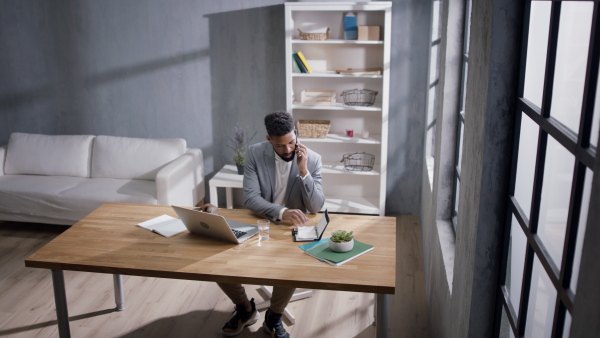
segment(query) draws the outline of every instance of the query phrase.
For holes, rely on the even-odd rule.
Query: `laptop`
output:
[[[189,209],[176,206],[172,207],[190,233],[198,235],[205,236],[237,244],[242,243],[259,232],[257,226],[231,220],[227,220],[222,216],[214,214],[203,212],[199,208],[195,209]]]
[[[303,226],[296,229],[292,230],[293,239],[295,242],[314,241],[320,241],[326,228],[329,223],[329,218],[327,208],[316,226]]]

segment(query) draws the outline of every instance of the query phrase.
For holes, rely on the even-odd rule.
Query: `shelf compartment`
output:
[[[292,104],[292,109],[303,110],[343,110],[366,111],[380,111],[383,109],[378,106],[348,106],[341,103],[337,103],[332,106],[307,106],[299,104]]]
[[[357,45],[355,44],[362,45],[383,45],[383,41],[379,40],[345,40],[339,39],[317,40],[307,40],[293,39],[291,44],[340,44]]]
[[[381,144],[381,135],[372,135],[368,138],[354,137],[348,137],[344,135],[340,134],[333,134],[329,133],[325,138],[297,138],[302,143],[325,143],[354,144],[377,145]]]
[[[340,163],[341,164],[327,164],[323,163],[322,168],[321,174],[324,175],[332,174],[335,175],[353,175],[376,176],[380,176],[380,165],[375,165],[371,171],[349,171],[344,169],[344,165]]]
[[[372,197],[362,197],[354,196],[341,198],[332,196],[330,197],[326,196],[324,205],[322,211],[326,209],[330,212],[335,213],[347,213],[370,214],[380,214],[378,198]]]
[[[377,79],[382,79],[383,75],[360,75],[338,74],[334,71],[327,71],[325,72],[302,73],[292,73],[292,77],[305,78],[303,77],[310,78],[356,78]]]

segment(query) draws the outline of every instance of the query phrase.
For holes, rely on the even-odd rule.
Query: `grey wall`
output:
[[[55,134],[100,134],[135,137],[181,137],[187,140],[188,146],[201,148],[205,156],[206,173],[209,179],[224,163],[232,163],[230,150],[224,146],[233,124],[238,123],[258,132],[255,142],[264,139],[263,115],[271,111],[285,108],[285,66],[283,0],[221,1],[175,0],[38,1],[2,0],[0,7],[0,144],[6,144],[11,132]],[[387,213],[418,214],[420,206],[422,129],[424,125],[429,14],[429,4],[412,1],[393,1],[393,25],[390,130]]]

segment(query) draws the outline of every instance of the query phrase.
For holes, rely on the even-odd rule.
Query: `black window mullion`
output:
[[[502,254],[499,277],[499,281],[500,289],[498,293],[494,326],[494,336],[499,338],[501,329],[502,315],[502,306],[504,307],[513,334],[518,338],[518,319],[517,312],[519,308],[515,309],[514,306],[510,300],[510,296],[506,287],[506,280],[508,265],[508,260],[511,253],[510,249],[513,209],[520,208],[516,202],[514,196],[516,181],[517,166],[522,116],[522,112],[517,110],[515,116],[515,124],[513,136],[509,186],[508,191],[509,207],[507,208],[503,238],[502,249]],[[517,97],[523,97],[526,69],[527,49],[529,37],[531,5],[531,1],[525,1],[523,12],[523,28],[521,36],[521,44],[519,73],[517,93]],[[521,211],[519,216],[525,216]]]
[[[529,116],[539,127],[555,139],[564,147],[575,156],[576,160],[583,162],[588,168],[592,169],[594,165],[596,154],[596,150],[591,148],[582,148],[578,146],[578,137],[575,133],[565,126],[559,121],[552,117],[544,118],[541,115],[540,109],[531,102],[524,98],[519,98],[517,105],[519,109]]]
[[[524,270],[520,302],[517,328],[520,336],[524,334],[531,286],[531,281],[534,259],[534,252],[532,247],[533,241],[532,236],[536,234],[538,226],[540,204],[546,155],[547,135],[546,131],[540,130],[538,137],[538,148],[536,162],[534,172],[534,177],[532,199],[530,214],[529,224],[521,224],[523,230],[527,238],[527,244],[526,248]]]
[[[552,333],[551,338],[561,338],[564,330],[564,325],[565,319],[566,309],[563,303],[561,302],[559,297],[557,297],[556,302],[552,329]]]
[[[590,145],[590,137],[592,125],[596,97],[596,93],[599,68],[600,50],[600,42],[596,39],[600,39],[600,26],[599,19],[600,3],[594,1],[590,37],[590,43],[588,51],[588,55],[582,105],[582,114],[580,122],[579,135],[579,145],[583,148],[588,148]]]
[[[580,213],[584,184],[586,166],[577,161],[575,167],[571,192],[567,222],[565,232],[565,241],[563,247],[563,254],[559,280],[560,284],[557,289],[558,296],[556,300],[552,332],[552,336],[560,338],[564,330],[564,323],[567,304],[570,305],[569,311],[572,311],[572,303],[564,303],[560,300],[567,296],[562,294],[570,288],[570,284],[572,276],[573,261],[575,254],[576,245]],[[580,141],[582,137],[580,134]]]
[[[547,47],[546,64],[544,82],[542,103],[541,112],[542,117],[546,118],[550,116],[554,79],[557,49],[559,28],[561,7],[561,2],[552,2],[549,27],[548,45]]]

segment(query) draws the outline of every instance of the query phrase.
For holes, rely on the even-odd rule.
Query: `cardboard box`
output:
[[[381,40],[381,27],[379,26],[358,26],[358,40]]]

